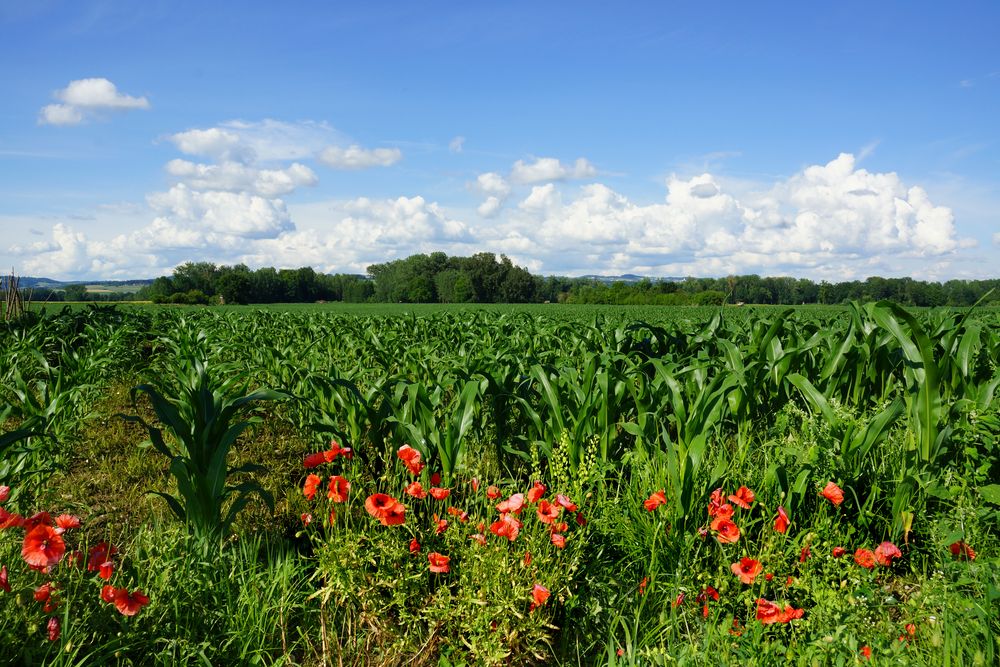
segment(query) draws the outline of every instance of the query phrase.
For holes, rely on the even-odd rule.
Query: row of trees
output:
[[[959,306],[972,305],[992,290],[987,302],[1000,304],[1000,280],[953,280],[942,283],[920,281],[909,278],[891,278],[871,277],[865,280],[833,283],[783,277],[761,277],[754,274],[721,278],[690,278],[680,281],[649,281],[604,283],[593,281],[572,286],[563,300],[571,303],[658,304],[668,305],[717,303],[727,299],[729,303],[772,304],[838,304],[850,300],[872,301],[889,300],[908,306]]]
[[[208,303],[214,301],[232,304],[332,301],[363,302],[371,300],[374,290],[373,284],[365,276],[345,274],[328,275],[315,272],[311,267],[278,270],[270,267],[252,270],[245,265],[221,266],[206,262],[189,262],[175,268],[171,277],[161,276],[137,293],[136,298],[161,303]]]
[[[367,275],[318,273],[309,267],[287,269],[263,268],[251,271],[246,265],[220,266],[207,262],[189,262],[177,267],[171,276],[162,276],[135,292],[90,293],[84,285],[69,285],[61,292],[35,288],[30,295],[32,301],[140,299],[163,303],[225,303],[232,304],[325,301],[431,303],[511,303],[550,302],[591,304],[682,305],[715,305],[723,302],[757,304],[836,304],[851,300],[890,300],[909,306],[971,305],[993,289],[988,302],[1000,305],[1000,280],[953,280],[940,283],[901,278],[871,277],[865,280],[831,283],[784,277],[737,276],[675,280],[614,281],[606,279],[535,276],[503,255],[482,252],[469,257],[450,257],[441,251],[369,266]]]
[[[422,254],[386,263],[368,266],[368,273],[375,283],[375,301],[416,303],[424,302],[461,303],[522,303],[539,301],[543,291],[544,280],[533,275],[524,268],[516,266],[504,255],[498,260],[493,253],[479,253],[469,257],[450,257],[441,251],[428,255]]]

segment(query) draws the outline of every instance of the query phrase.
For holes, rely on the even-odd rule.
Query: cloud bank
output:
[[[668,177],[661,200],[638,202],[602,183],[569,184],[570,178],[596,179],[596,169],[582,158],[572,165],[541,158],[529,164],[516,162],[508,175],[487,171],[468,184],[468,192],[485,199],[475,208],[452,208],[415,194],[378,199],[358,198],[302,204],[285,203],[287,198],[319,181],[313,169],[301,162],[261,165],[258,150],[231,126],[179,133],[171,138],[181,153],[212,158],[204,164],[176,157],[165,165],[170,189],[147,196],[144,221],[133,231],[105,239],[92,238],[67,219],[51,227],[51,238],[13,249],[22,256],[24,272],[66,277],[77,275],[116,277],[154,275],[187,260],[286,266],[312,265],[320,270],[362,272],[369,264],[437,249],[457,255],[483,251],[503,252],[535,272],[569,274],[630,272],[651,275],[719,275],[749,273],[797,275],[838,280],[878,275],[908,275],[932,279],[955,271],[951,266],[959,251],[976,244],[959,236],[951,209],[932,202],[924,188],[904,183],[896,173],[862,169],[847,152],[824,164],[812,165],[785,179],[736,187],[713,173]]]

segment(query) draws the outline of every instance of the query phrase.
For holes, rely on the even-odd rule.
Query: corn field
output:
[[[997,539],[1000,496],[1000,311],[990,309],[910,311],[882,302],[823,309],[734,308],[566,310],[489,309],[371,315],[231,309],[186,310],[93,308],[0,323],[0,485],[16,486],[26,498],[42,498],[49,476],[72,465],[74,445],[108,387],[128,385],[137,420],[148,428],[154,450],[173,458],[180,495],[167,501],[178,518],[193,516],[196,491],[187,500],[176,467],[182,442],[201,436],[182,434],[183,425],[220,411],[251,410],[254,417],[235,426],[216,469],[213,530],[239,530],[238,512],[253,498],[284,493],[265,479],[267,443],[254,444],[255,464],[229,468],[228,475],[258,480],[225,488],[229,447],[257,436],[251,425],[266,420],[300,434],[317,448],[332,440],[353,448],[366,479],[387,480],[400,447],[411,446],[448,488],[474,478],[526,484],[531,480],[594,478],[594,502],[639,506],[629,526],[616,529],[612,558],[621,572],[675,572],[703,520],[703,509],[714,489],[742,485],[752,476],[758,492],[796,521],[819,512],[816,489],[835,479],[851,501],[851,532],[918,548],[936,542],[969,539],[969,529],[953,510],[966,507],[981,543]],[[663,645],[677,628],[638,607],[633,617],[603,617],[589,646],[612,664],[617,656],[604,650],[628,637],[634,651]],[[664,487],[666,528],[643,528],[642,497]],[[1000,609],[996,576],[979,604],[987,616]],[[984,656],[996,658],[994,642],[986,636],[979,644]],[[174,409],[163,396],[188,396]],[[216,412],[197,404],[215,399]],[[676,583],[661,593],[673,599]]]

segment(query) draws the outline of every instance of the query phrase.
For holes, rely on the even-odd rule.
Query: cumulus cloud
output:
[[[585,179],[592,178],[597,175],[596,168],[584,158],[579,158],[571,165],[564,164],[555,158],[542,157],[529,164],[520,159],[514,163],[509,177],[513,182],[521,184],[529,184],[576,179]]]
[[[288,122],[271,119],[259,121],[230,120],[209,128],[195,128],[171,135],[169,139],[181,152],[191,155],[211,158],[217,160],[242,162],[248,164],[256,161],[267,162],[310,159],[325,145],[342,140],[340,133],[326,123],[311,121]]]
[[[222,190],[230,192],[239,192],[246,191],[265,197],[274,197],[289,194],[299,187],[316,185],[318,181],[316,174],[308,167],[296,162],[283,169],[260,169],[237,162],[224,162],[217,164],[200,164],[180,159],[174,159],[167,163],[166,170],[170,176],[196,190]]]
[[[455,153],[461,153],[463,150],[464,144],[466,140],[464,136],[456,136],[449,142],[448,147],[450,152]]]
[[[39,124],[66,125],[74,125],[79,124],[104,112],[150,109],[149,101],[144,97],[136,97],[119,92],[115,84],[105,78],[88,78],[72,81],[64,88],[55,92],[54,96],[61,103],[50,104],[42,108],[39,115]]]
[[[960,236],[951,210],[931,200],[924,188],[903,182],[897,173],[862,170],[851,154],[843,154],[828,162],[808,167],[790,177],[772,183],[734,184],[712,173],[669,177],[659,201],[637,201],[600,182],[571,187],[554,181],[517,188],[497,172],[484,172],[466,187],[484,198],[475,213],[494,218],[485,224],[472,210],[462,214],[419,196],[290,204],[280,197],[314,181],[316,175],[299,163],[268,168],[232,162],[201,164],[179,159],[168,164],[167,171],[176,181],[167,191],[148,196],[146,211],[137,214],[146,221],[133,232],[109,238],[90,238],[109,212],[100,210],[86,235],[74,229],[76,222],[60,220],[49,239],[33,239],[16,248],[29,270],[60,275],[130,275],[150,275],[134,267],[169,267],[190,259],[281,266],[311,265],[325,271],[363,271],[368,264],[435,250],[464,255],[480,251],[502,252],[534,271],[548,273],[633,273],[651,275],[723,275],[734,273],[801,275],[817,279],[842,280],[876,275],[908,275],[933,279],[967,275],[974,270],[957,263],[961,250],[975,243]],[[40,226],[34,219],[11,227],[22,229]],[[517,191],[517,206],[503,205]],[[1000,232],[991,239],[1000,246]]]
[[[665,202],[648,204],[634,202],[601,183],[585,185],[574,198],[564,199],[553,183],[534,187],[513,213],[494,228],[493,242],[503,249],[525,251],[525,239],[533,240],[532,256],[542,259],[548,271],[591,273],[599,270],[678,275],[715,275],[733,272],[786,272],[842,278],[869,274],[884,267],[885,258],[909,262],[922,275],[930,258],[941,260],[974,242],[958,238],[951,209],[933,204],[923,188],[905,185],[896,173],[875,173],[857,168],[853,155],[843,154],[825,165],[815,165],[788,179],[739,197],[729,192],[717,178],[708,173],[690,178],[669,177]],[[872,257],[881,264],[872,267]]]
[[[375,167],[388,167],[402,160],[402,152],[397,148],[385,148],[367,149],[355,144],[344,148],[335,146],[327,147],[317,157],[318,161],[331,168],[347,170],[357,170]]]

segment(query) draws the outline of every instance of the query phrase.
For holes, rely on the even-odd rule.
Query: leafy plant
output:
[[[252,463],[229,468],[229,454],[240,434],[260,418],[255,417],[234,421],[256,402],[289,398],[287,394],[263,388],[245,396],[246,387],[239,373],[222,380],[210,372],[203,353],[208,339],[203,331],[195,333],[183,330],[179,342],[168,341],[174,352],[173,360],[167,364],[173,371],[172,383],[141,384],[130,390],[133,407],[140,392],[147,395],[158,420],[173,437],[170,441],[164,438],[163,430],[147,422],[140,416],[123,416],[126,420],[140,423],[147,430],[151,447],[170,460],[169,471],[176,480],[178,492],[176,496],[161,492],[151,492],[162,497],[173,512],[197,534],[221,538],[228,533],[235,517],[256,494],[273,512],[273,498],[258,482],[246,481],[236,484],[228,483],[233,476],[260,471],[263,467]]]

